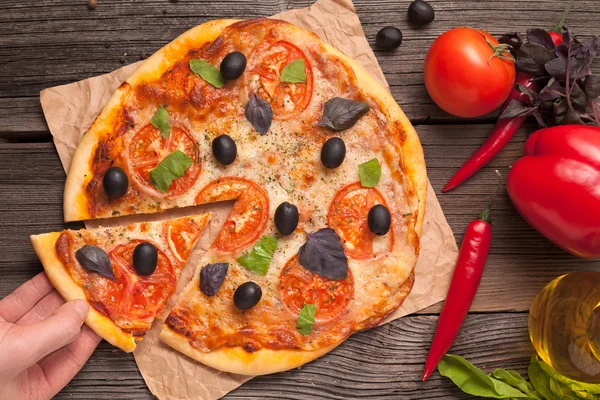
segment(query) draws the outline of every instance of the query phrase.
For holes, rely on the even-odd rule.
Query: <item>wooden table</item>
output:
[[[212,1],[190,0],[100,0],[96,10],[89,10],[85,0],[4,0],[0,1],[0,249],[0,298],[42,270],[29,242],[28,235],[62,229],[62,194],[65,177],[39,105],[39,90],[101,74],[146,57],[189,28],[211,19],[259,17],[309,5],[311,0],[230,0]],[[467,224],[478,215],[496,185],[495,168],[506,174],[509,166],[521,155],[524,140],[535,125],[527,124],[501,154],[470,181],[449,194],[440,195],[440,189],[491,130],[495,114],[475,120],[456,119],[439,110],[428,97],[423,84],[422,69],[426,50],[436,37],[449,28],[464,25],[480,27],[496,35],[511,31],[525,31],[527,27],[551,27],[556,24],[567,1],[557,0],[522,1],[518,0],[429,0],[436,10],[436,20],[424,29],[412,29],[405,18],[409,0],[355,0],[356,8],[370,43],[382,26],[395,25],[404,32],[404,43],[396,52],[376,52],[395,97],[418,130],[425,152],[430,178],[459,244]],[[578,270],[600,270],[600,262],[577,259],[556,248],[523,221],[504,192],[493,207],[494,238],[488,263],[475,303],[451,352],[466,357],[487,371],[497,367],[512,368],[524,374],[533,351],[527,335],[527,313],[534,295],[555,276]],[[425,383],[420,382],[423,364],[434,330],[440,304],[414,315],[353,336],[330,354],[299,369],[254,379],[228,395],[227,399],[256,398],[298,399],[317,398],[342,399],[365,397],[427,399],[466,398],[450,381],[435,374]],[[123,399],[152,398],[131,356],[103,342],[77,377],[59,394],[58,398]],[[597,0],[577,0],[569,18],[569,27],[583,37],[597,33],[600,4]]]

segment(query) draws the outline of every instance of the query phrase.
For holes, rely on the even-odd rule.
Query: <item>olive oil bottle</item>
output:
[[[536,297],[531,308],[529,316],[529,332],[532,343],[539,356],[548,364],[559,373],[574,380],[589,383],[600,383],[600,272],[577,272],[558,277],[547,285]]]

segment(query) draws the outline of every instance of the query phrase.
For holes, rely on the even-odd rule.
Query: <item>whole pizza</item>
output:
[[[274,18],[242,21],[228,20],[210,21],[185,33],[150,57],[121,85],[85,135],[75,153],[65,186],[64,213],[66,221],[155,213],[170,209],[235,199],[231,212],[193,276],[166,316],[160,338],[171,347],[211,367],[230,372],[251,375],[271,373],[297,367],[330,351],[354,332],[376,326],[402,303],[412,288],[425,207],[427,180],[422,149],[416,132],[390,94],[352,60],[320,40],[315,34]],[[108,341],[130,352],[164,309],[175,288],[178,274],[209,217],[205,215],[99,231],[63,232],[34,237],[35,248],[51,280],[66,299],[86,298],[97,315],[87,323]],[[121,303],[108,301],[107,288],[127,300]],[[115,340],[109,334],[125,334],[126,341]],[[119,237],[119,229],[130,233]]]

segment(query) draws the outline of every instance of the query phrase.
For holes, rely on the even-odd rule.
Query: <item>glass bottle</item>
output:
[[[600,272],[577,272],[561,276],[549,283],[536,297],[532,305],[529,316],[529,332],[532,343],[539,356],[549,365],[559,373],[574,380],[589,383],[600,383]]]

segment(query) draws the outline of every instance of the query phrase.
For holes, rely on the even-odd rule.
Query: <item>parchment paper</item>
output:
[[[158,336],[164,315],[153,327],[134,352],[135,359],[148,387],[160,399],[214,399],[224,395],[253,377],[225,373],[210,368],[174,351],[160,342]],[[42,90],[40,97],[45,116],[64,169],[67,170],[72,156],[81,138],[118,86],[140,65],[139,61],[108,74],[65,85]],[[402,306],[387,319],[384,323],[435,304],[445,298],[458,251],[454,237],[431,186],[429,184],[423,232],[421,239],[421,251],[416,268],[416,280],[412,291]],[[288,11],[273,16],[288,21],[314,32],[327,42],[356,60],[384,86],[389,87],[365,36],[351,0],[319,0],[308,8]],[[179,292],[194,272],[199,259],[217,234],[231,207],[231,202],[214,205],[175,210],[152,216],[135,216],[118,219],[119,224],[142,220],[170,218],[195,211],[199,212],[210,211],[214,213],[213,218],[183,271],[177,290]],[[86,226],[113,225],[114,220],[87,221]]]

